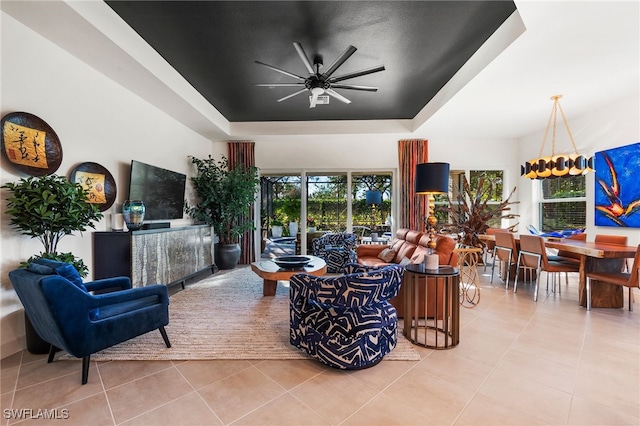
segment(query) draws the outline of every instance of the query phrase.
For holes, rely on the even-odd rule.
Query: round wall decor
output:
[[[114,178],[108,170],[100,164],[92,162],[85,162],[74,168],[70,174],[69,181],[79,183],[83,188],[89,192],[89,203],[98,205],[101,212],[106,210],[112,206],[116,198],[117,192],[116,184]]]
[[[0,123],[2,131],[2,153],[17,170],[32,176],[43,176],[53,174],[59,167],[62,161],[63,154],[61,144],[55,131],[43,120],[32,114],[24,112],[13,112],[4,116]]]

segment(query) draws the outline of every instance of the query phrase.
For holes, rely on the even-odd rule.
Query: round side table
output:
[[[436,270],[426,269],[424,264],[411,264],[406,266],[403,283],[404,288],[404,336],[414,344],[433,349],[449,349],[459,344],[460,307],[459,301],[460,293],[460,273],[458,269],[450,266],[441,266]]]

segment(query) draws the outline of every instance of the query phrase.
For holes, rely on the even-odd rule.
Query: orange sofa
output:
[[[360,244],[356,250],[358,263],[367,266],[384,266],[393,263],[399,264],[405,259],[409,259],[408,262],[413,263],[423,263],[424,257],[428,252],[427,244],[429,240],[428,233],[402,228],[396,231],[395,236],[389,245]],[[439,265],[445,265],[458,266],[458,257],[454,250],[456,245],[456,241],[448,236],[440,235],[436,235],[436,247],[435,252],[439,257]],[[390,300],[396,309],[399,317],[404,317],[404,293],[402,286],[396,298]],[[386,262],[382,259],[378,257],[386,247],[394,251],[394,257],[390,262]],[[420,295],[420,306],[424,306],[424,291]],[[434,301],[433,295],[429,294],[429,300]]]

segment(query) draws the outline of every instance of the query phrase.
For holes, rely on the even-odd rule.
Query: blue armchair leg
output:
[[[82,362],[82,385],[86,384],[88,380],[88,376],[90,360],[90,355],[83,357]]]
[[[170,348],[171,346],[171,345],[166,332],[164,328],[164,326],[159,327],[159,329],[164,341],[167,348]]]
[[[47,363],[51,363],[53,361],[55,353],[57,348],[53,345],[50,345],[50,348]]]

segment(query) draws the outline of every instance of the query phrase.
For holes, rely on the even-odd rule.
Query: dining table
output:
[[[626,258],[634,258],[637,250],[636,246],[627,246],[596,242],[591,242],[569,239],[545,238],[545,247],[560,250],[578,255],[580,260],[579,271],[579,304],[586,307],[586,272],[618,272],[622,270]],[[623,291],[622,287],[610,283],[592,280],[591,285],[591,308],[623,308]],[[495,240],[495,236],[482,234],[479,239],[486,241]],[[519,236],[515,235],[516,243],[519,243]]]

